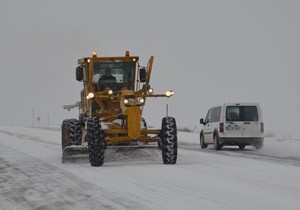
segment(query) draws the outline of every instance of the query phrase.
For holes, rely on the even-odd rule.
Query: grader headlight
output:
[[[124,99],[123,103],[125,104],[125,105],[129,103],[129,100],[128,99]]]
[[[94,93],[90,92],[87,96],[86,99],[90,99],[94,98]]]
[[[109,89],[111,90],[108,90],[108,94],[111,95],[113,94],[113,90]]]
[[[140,104],[144,104],[145,102],[144,98],[139,98],[139,102]]]
[[[153,88],[149,88],[148,90],[148,94],[153,94],[154,91]]]
[[[169,97],[174,95],[174,91],[170,90],[167,90],[165,93],[166,96]]]

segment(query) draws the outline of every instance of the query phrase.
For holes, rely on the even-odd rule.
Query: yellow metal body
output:
[[[150,142],[155,142],[159,141],[159,136],[160,130],[154,129],[141,128],[142,107],[144,106],[147,97],[169,97],[164,94],[149,94],[148,91],[150,87],[149,83],[151,74],[154,57],[151,56],[147,65],[146,77],[144,82],[141,82],[139,78],[140,74],[139,57],[126,55],[117,57],[98,57],[95,53],[93,56],[84,58],[78,60],[78,64],[83,67],[83,81],[84,87],[81,93],[80,110],[80,114],[85,117],[98,117],[102,125],[102,128],[105,134],[105,139],[107,143],[129,142],[133,141]],[[127,62],[134,66],[135,70],[134,88],[130,89],[126,87],[120,87],[116,92],[110,93],[113,91],[109,88],[99,91],[95,80],[97,68],[95,69],[97,65],[112,66],[125,65]],[[92,98],[88,97],[90,93],[94,94]],[[143,104],[139,102],[143,100]]]
[[[140,107],[129,107],[126,111],[125,113],[127,117],[128,125],[128,136],[132,139],[139,139],[141,135],[141,111]]]

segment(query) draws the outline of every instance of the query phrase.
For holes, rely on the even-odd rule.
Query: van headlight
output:
[[[123,103],[125,104],[125,105],[129,103],[129,100],[128,99],[124,99]]]

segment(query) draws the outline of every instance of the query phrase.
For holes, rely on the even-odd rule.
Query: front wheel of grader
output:
[[[163,164],[175,164],[177,160],[177,131],[176,122],[175,118],[171,117],[166,117],[162,119],[161,139],[162,153]]]
[[[94,117],[93,118],[89,118],[87,121],[87,135],[88,141],[89,155],[89,159],[91,166],[99,166],[103,165],[104,161],[105,141],[105,135],[101,127],[101,125],[98,118]]]

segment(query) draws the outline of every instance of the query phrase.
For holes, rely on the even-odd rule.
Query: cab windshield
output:
[[[94,63],[94,68],[93,83],[96,90],[97,91],[102,91],[107,87],[113,90],[114,91],[119,91],[124,87],[128,89],[129,90],[134,90],[135,76],[135,66],[136,68],[135,62],[103,62],[101,63]]]

